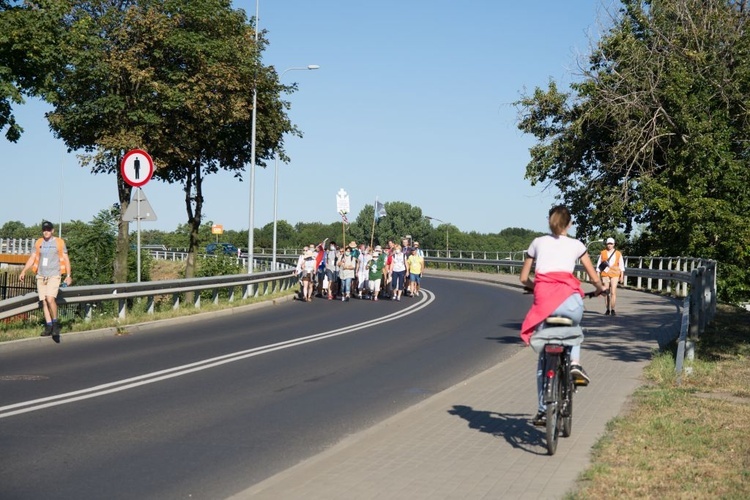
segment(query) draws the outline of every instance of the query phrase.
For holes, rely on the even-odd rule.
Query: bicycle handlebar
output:
[[[605,290],[601,292],[603,293],[599,294],[598,295],[596,291],[586,293],[583,295],[587,298],[593,298],[602,295],[608,295],[610,294],[610,290]],[[525,294],[533,294],[533,289],[526,287],[524,287],[523,292]]]

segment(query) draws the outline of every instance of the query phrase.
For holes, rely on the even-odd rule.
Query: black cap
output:
[[[55,228],[54,227],[52,223],[48,221],[44,221],[42,224],[42,231],[51,231]]]

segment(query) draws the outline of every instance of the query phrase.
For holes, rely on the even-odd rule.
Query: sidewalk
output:
[[[590,449],[605,430],[606,423],[621,412],[629,396],[641,383],[642,370],[649,361],[652,350],[658,347],[657,338],[675,331],[680,325],[679,302],[647,293],[622,289],[618,291],[617,317],[604,316],[603,299],[587,300],[584,321],[587,335],[582,354],[582,362],[593,381],[575,395],[572,437],[561,438],[555,456],[547,456],[544,441],[544,429],[532,426],[529,421],[536,409],[534,373],[537,357],[530,348],[478,375],[440,393],[360,433],[349,437],[330,449],[266,480],[235,496],[239,499],[490,499],[507,498],[516,499],[561,498],[575,486],[576,478],[590,465]],[[476,279],[496,281],[506,285],[519,286],[517,276],[500,276],[472,273],[462,273]]]

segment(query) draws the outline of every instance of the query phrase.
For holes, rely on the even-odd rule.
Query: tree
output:
[[[20,221],[9,221],[0,226],[0,237],[4,238],[19,239],[38,237],[38,234],[31,234],[28,228]]]
[[[256,162],[263,167],[274,151],[284,159],[283,134],[299,134],[285,115],[290,103],[280,100],[281,92],[292,92],[295,86],[281,86],[274,68],[261,65],[260,55],[267,42],[261,37],[256,45],[254,29],[242,11],[231,9],[231,0],[39,0],[25,10],[26,22],[22,35],[30,41],[43,23],[51,24],[53,52],[43,51],[34,61],[39,67],[52,68],[44,77],[27,85],[30,90],[41,95],[54,106],[48,117],[52,130],[72,150],[82,150],[93,173],[117,174],[122,154],[135,147],[147,150],[156,161],[155,179],[180,184],[185,194],[190,255],[185,274],[192,277],[195,269],[195,250],[200,246],[203,201],[202,184],[204,177],[226,169],[241,180],[251,156],[251,120],[253,88],[258,89],[258,124]],[[116,281],[125,280],[129,225],[121,221],[118,232],[118,257],[114,272]],[[118,175],[118,200],[123,212],[128,208],[132,190]]]
[[[418,241],[431,232],[431,226],[419,207],[414,207],[408,203],[395,201],[384,203],[387,216],[381,217],[375,222],[374,211],[374,205],[365,205],[349,229],[352,239],[364,242],[369,245],[372,238],[374,245],[385,245],[389,239],[400,244],[402,238],[407,235],[411,235],[413,239]]]
[[[723,299],[748,300],[750,249],[746,244],[750,231],[746,215],[750,209],[750,189],[747,184],[750,87],[750,34],[746,27],[749,18],[745,1],[711,0],[622,0],[622,8],[611,29],[601,38],[583,69],[581,80],[571,86],[571,93],[561,93],[554,82],[519,100],[519,128],[540,140],[532,149],[525,176],[534,184],[543,183],[556,187],[577,217],[578,237],[619,230],[630,236],[636,223],[647,229],[639,238],[641,248],[653,254],[693,255],[720,260],[720,292]]]
[[[76,285],[87,285],[111,283],[113,277],[111,271],[115,255],[118,223],[120,218],[119,210],[115,206],[101,211],[87,224],[80,221],[71,221],[66,227],[67,232],[64,237],[68,250],[72,268],[74,269]],[[129,273],[126,280],[134,282],[137,278],[136,252],[129,252]],[[150,277],[150,267],[151,259],[148,252],[142,252],[142,280],[148,281]]]

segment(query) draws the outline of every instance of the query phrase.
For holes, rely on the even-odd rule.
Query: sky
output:
[[[548,209],[556,203],[554,191],[530,184],[524,176],[534,138],[517,130],[518,110],[512,103],[553,79],[564,89],[578,78],[578,65],[608,22],[613,0],[539,0],[535,2],[492,0],[396,0],[362,1],[340,0],[258,0],[260,29],[267,31],[268,45],[262,61],[282,71],[319,64],[320,69],[285,71],[282,84],[298,83],[298,91],[284,98],[292,103],[288,116],[303,132],[304,138],[286,137],[285,148],[292,161],[278,164],[278,221],[338,223],[337,194],[342,188],[349,195],[351,221],[367,205],[399,201],[421,208],[423,214],[453,225],[463,232],[496,233],[511,226],[546,232]],[[15,145],[0,137],[0,157],[5,165],[0,190],[0,225],[13,220],[32,226],[45,218],[56,223],[77,220],[86,221],[118,201],[115,175],[92,175],[49,129],[43,114],[50,108],[45,103],[33,100],[13,109],[25,133]],[[254,190],[225,171],[204,179],[204,220],[238,231],[249,228],[251,199],[256,229],[274,221],[274,162],[266,169],[256,168]],[[171,231],[188,220],[181,186],[153,180],[141,187],[158,220],[141,222],[141,228]],[[256,0],[235,0],[234,7],[255,14]]]

